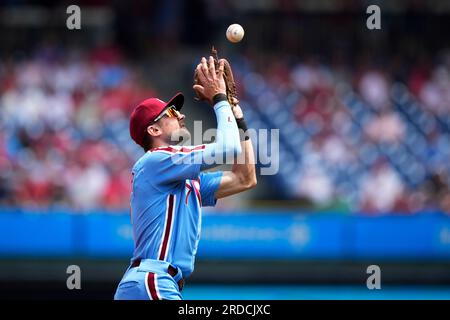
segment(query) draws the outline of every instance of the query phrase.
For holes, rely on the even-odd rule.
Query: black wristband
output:
[[[240,137],[240,141],[245,141],[250,139],[250,137],[246,134],[248,129],[247,125],[244,119],[245,118],[239,118],[241,119],[236,119],[236,121],[238,129],[242,129],[240,130],[239,131]]]
[[[219,102],[223,101],[227,101],[227,98],[226,94],[222,93],[217,93],[219,94],[214,95],[213,100],[213,105],[215,105]]]

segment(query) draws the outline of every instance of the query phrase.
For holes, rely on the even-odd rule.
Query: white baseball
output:
[[[241,41],[244,36],[244,31],[243,27],[239,24],[231,24],[228,28],[226,32],[226,36],[229,41],[235,43]]]

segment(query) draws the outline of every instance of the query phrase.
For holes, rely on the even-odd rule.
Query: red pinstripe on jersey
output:
[[[188,190],[186,194],[185,203],[187,206],[188,202],[189,196],[192,190],[192,189],[191,185],[187,182],[186,181],[185,186]]]
[[[159,260],[165,260],[167,256],[169,243],[170,241],[172,231],[173,221],[175,197],[176,196],[171,194],[168,196],[167,203],[166,216],[165,225],[163,233],[163,237],[161,243],[159,253]]]
[[[200,185],[200,180],[198,179],[196,180],[192,180],[192,184],[194,189],[199,202],[200,207],[202,202],[202,200],[201,202]]]
[[[199,179],[195,180],[187,180],[185,181],[190,181],[190,183],[188,182],[185,183],[185,186],[188,190],[186,194],[185,204],[188,204],[188,200],[189,196],[193,189],[199,202],[200,207],[201,205],[201,201],[200,188]]]

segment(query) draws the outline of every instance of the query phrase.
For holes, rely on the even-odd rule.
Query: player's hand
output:
[[[193,86],[194,91],[200,96],[205,98],[212,106],[213,102],[213,97],[217,94],[221,93],[226,94],[226,86],[223,75],[224,71],[224,62],[219,60],[219,69],[216,73],[216,70],[213,57],[211,55],[208,61],[203,57],[197,67],[198,76],[199,82]]]

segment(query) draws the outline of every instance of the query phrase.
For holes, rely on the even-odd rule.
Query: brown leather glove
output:
[[[224,61],[224,75],[223,75],[226,86],[226,91],[227,99],[231,106],[234,107],[239,103],[237,96],[237,91],[230,63],[225,59],[219,59],[217,54],[217,50],[213,46],[211,50],[211,55],[214,59],[215,67],[217,73],[219,69],[219,61],[222,60]],[[207,100],[206,97],[202,96],[200,92],[196,91],[197,96],[196,99],[198,101]],[[196,70],[195,69],[194,78],[194,84],[201,84]]]

